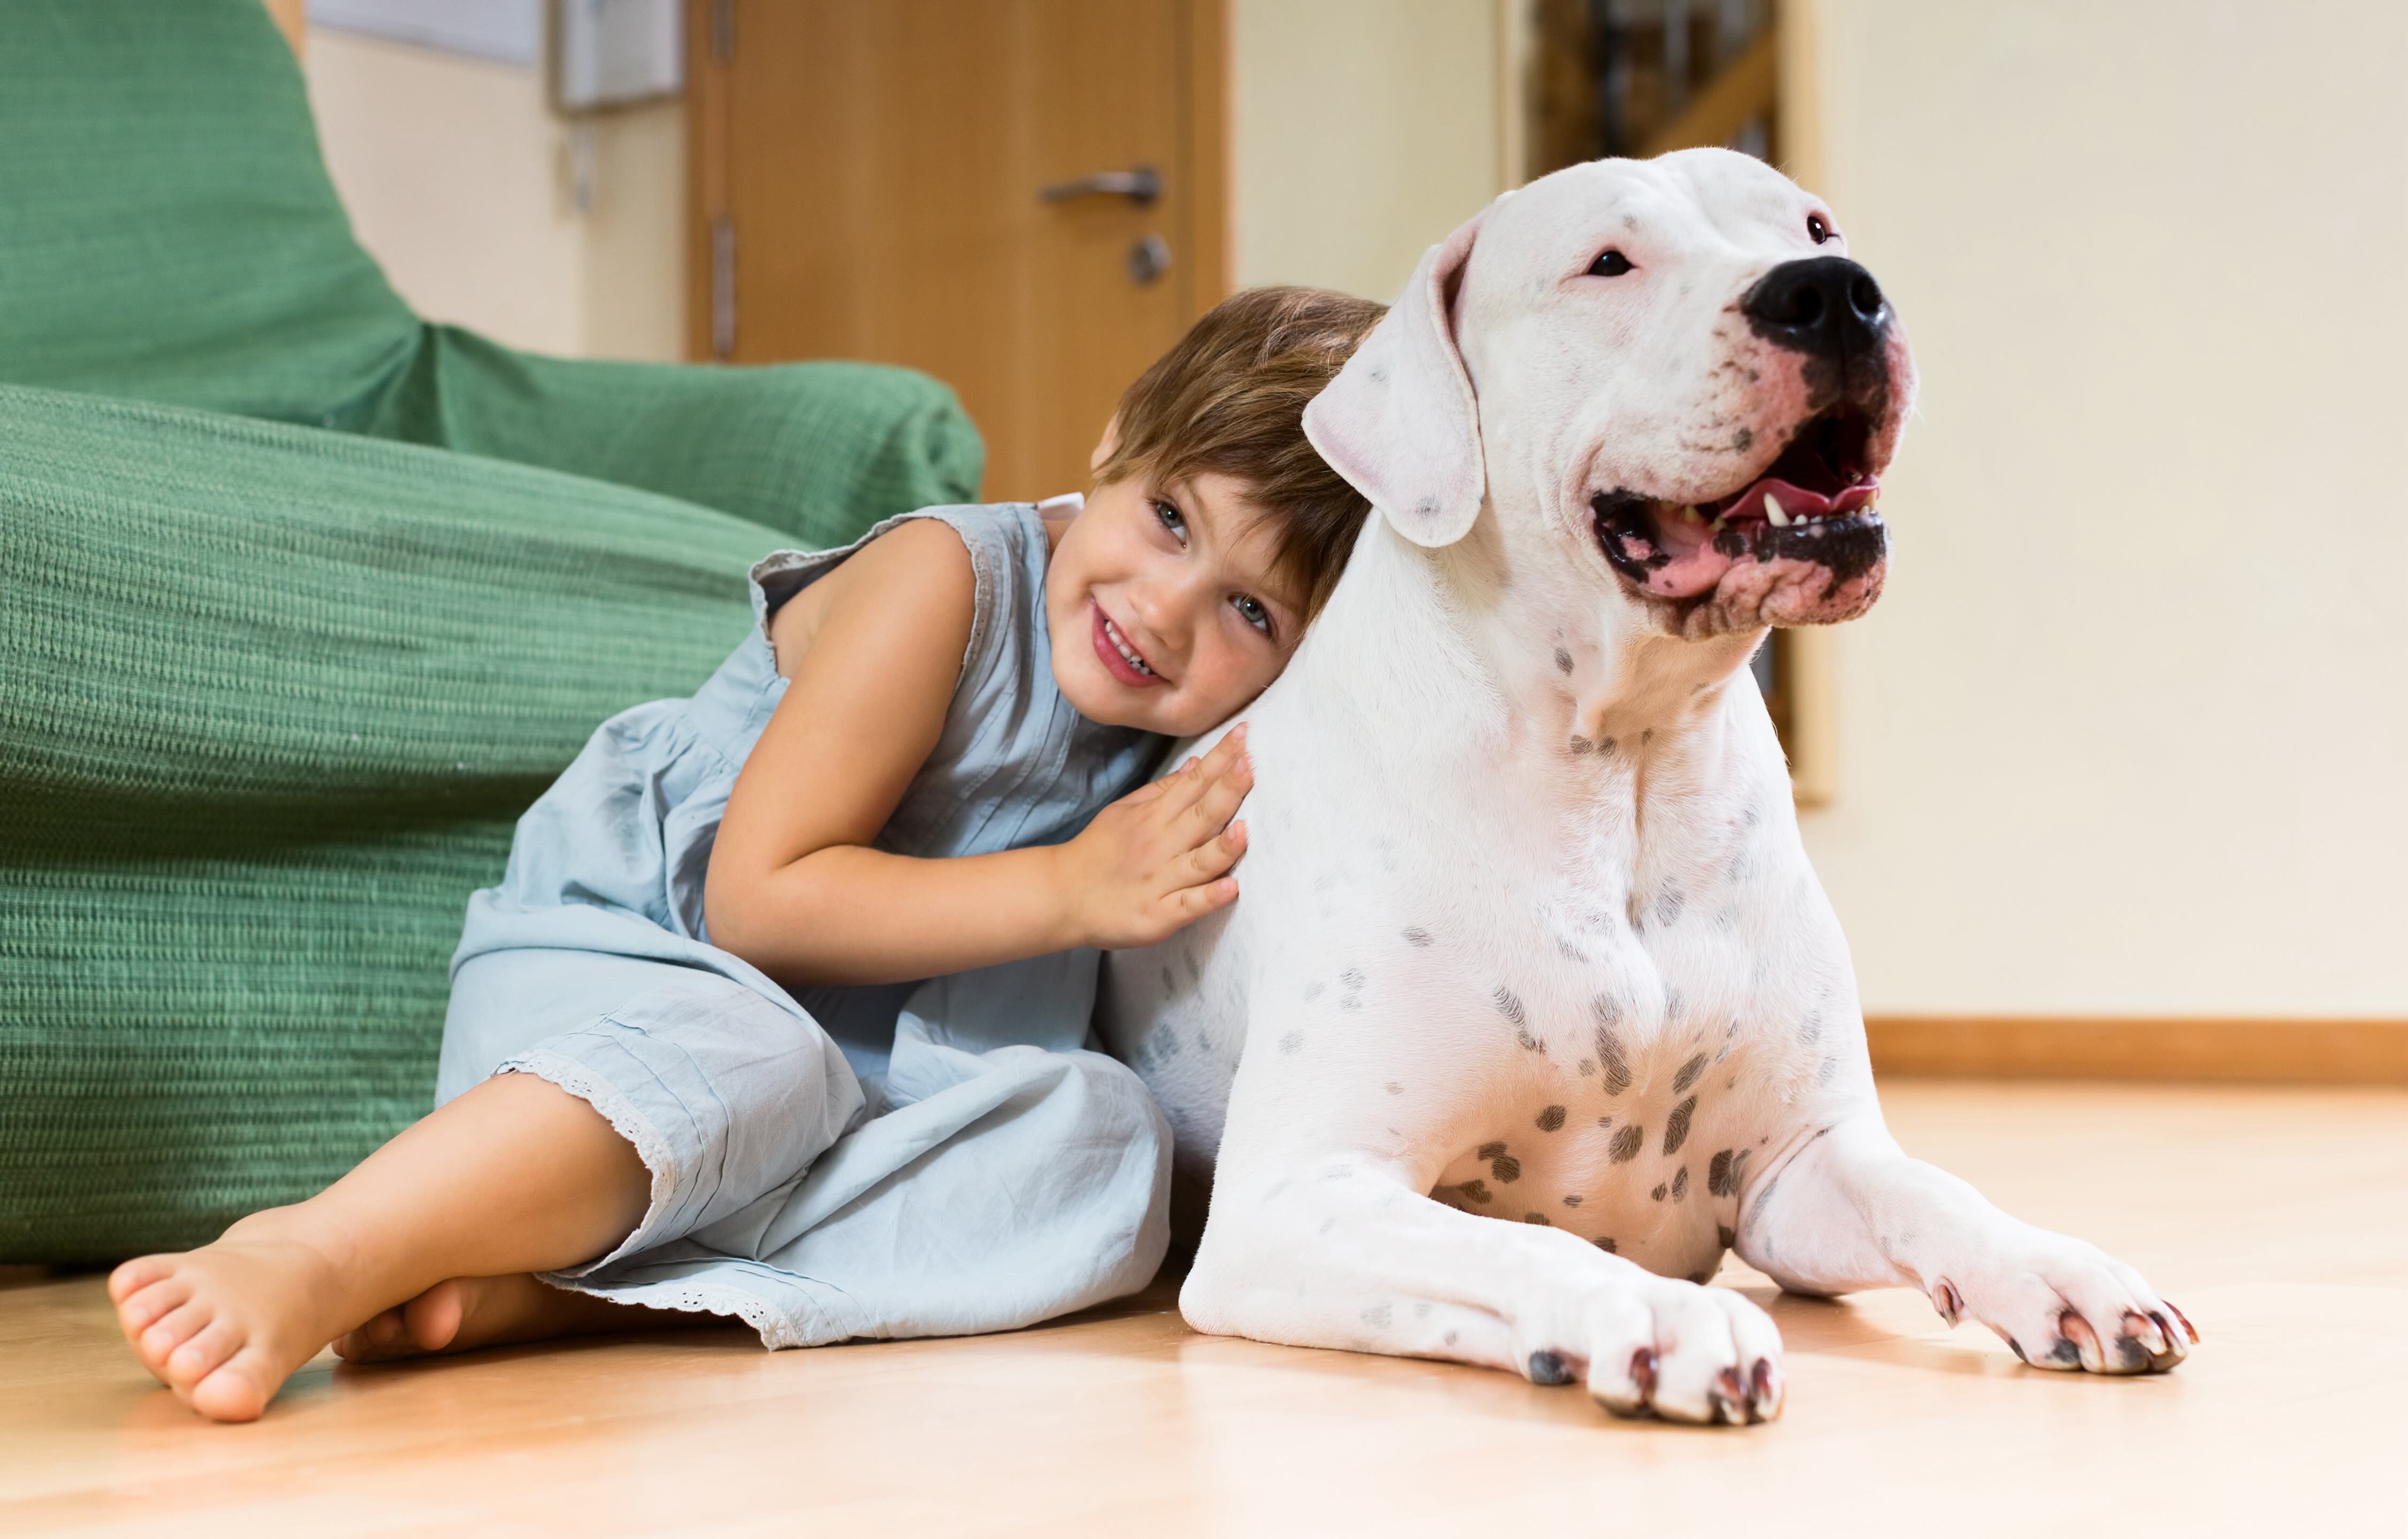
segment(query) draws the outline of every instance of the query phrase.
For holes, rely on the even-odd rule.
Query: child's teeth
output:
[[[1773,493],[1767,492],[1763,498],[1767,517],[1774,527],[1785,527],[1792,522]]]
[[[1116,648],[1134,669],[1142,673],[1151,673],[1151,668],[1131,647],[1118,630],[1116,625],[1107,618],[1106,624],[1107,634]]]

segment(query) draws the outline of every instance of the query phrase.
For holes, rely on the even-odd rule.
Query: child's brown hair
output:
[[[1368,501],[1324,462],[1304,437],[1301,420],[1305,405],[1330,381],[1386,309],[1382,304],[1330,291],[1293,285],[1244,289],[1215,307],[1123,395],[1116,416],[1117,440],[1095,475],[1098,485],[1142,474],[1168,486],[1204,470],[1229,475],[1248,487],[1248,502],[1277,525],[1276,562],[1298,590],[1308,617],[1317,612],[1336,583],[1369,510]]]

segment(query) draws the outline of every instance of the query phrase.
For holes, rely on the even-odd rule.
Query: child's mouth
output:
[[[1091,601],[1093,614],[1092,634],[1095,650],[1109,672],[1124,684],[1139,688],[1159,685],[1164,682],[1140,652],[1130,643],[1098,604]]]

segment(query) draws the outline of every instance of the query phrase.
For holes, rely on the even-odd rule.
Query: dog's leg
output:
[[[1737,1249],[1742,1258],[1794,1291],[1819,1295],[1908,1283],[1922,1288],[1949,1324],[1970,1316],[1997,1332],[2018,1357],[2036,1367],[2121,1374],[2168,1371],[2182,1360],[2197,1336],[2181,1311],[2162,1299],[2137,1272],[2085,1242],[2038,1229],[2000,1211],[1964,1181],[1902,1153],[1874,1111],[1865,1111],[1812,1134],[1785,1163],[1768,1162],[1764,1175],[1742,1194]]]
[[[1542,1386],[1584,1379],[1589,1392],[1612,1412],[1707,1423],[1765,1420],[1778,1415],[1783,1393],[1780,1335],[1769,1317],[1739,1293],[1656,1276],[1564,1230],[1468,1215],[1423,1195],[1436,1172],[1416,1171],[1408,1159],[1325,1143],[1268,1148],[1255,1143],[1241,1166],[1222,1165],[1199,1255],[1180,1296],[1183,1315],[1197,1330],[1285,1344],[1452,1359],[1513,1371]]]

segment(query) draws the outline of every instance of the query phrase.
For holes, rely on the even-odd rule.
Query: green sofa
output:
[[[355,242],[321,162],[298,69],[257,0],[9,0],[0,6],[0,1261],[96,1262],[208,1237],[237,1215],[319,1188],[429,1105],[452,950],[468,892],[498,876],[515,818],[610,712],[698,685],[745,629],[744,568],[778,545],[839,543],[891,511],[976,496],[982,452],[949,390],[909,372],[838,363],[749,369],[575,362],[526,355],[414,316]]]

